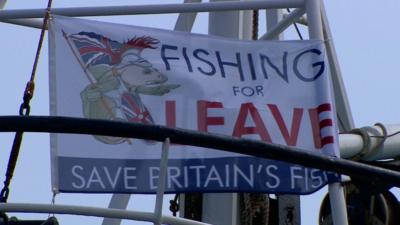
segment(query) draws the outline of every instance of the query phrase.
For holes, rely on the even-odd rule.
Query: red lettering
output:
[[[314,143],[314,147],[318,149],[322,148],[321,139],[319,122],[318,111],[315,109],[309,109],[309,115],[311,123],[313,136]]]
[[[165,105],[166,115],[166,126],[168,127],[175,128],[176,126],[176,102],[174,101],[166,101]]]
[[[268,104],[268,106],[271,111],[274,118],[277,123],[283,137],[285,141],[288,146],[295,146],[297,142],[300,126],[301,119],[303,114],[303,109],[299,108],[294,108],[293,112],[292,125],[290,131],[290,135],[285,123],[281,114],[277,106],[273,104]]]
[[[239,137],[249,134],[257,134],[260,136],[261,140],[268,142],[272,142],[269,134],[264,124],[258,111],[252,103],[245,103],[241,105],[239,113],[234,129],[232,136]],[[252,118],[254,122],[255,126],[253,127],[246,127],[245,125],[246,119],[249,114]]]
[[[320,120],[319,118],[319,114],[323,112],[330,111],[331,111],[331,105],[327,103],[326,104],[322,104],[317,107],[317,108],[313,109],[309,109],[309,115],[311,123],[315,148],[319,149],[328,144],[334,143],[334,137],[332,136],[321,137],[321,130],[325,127],[333,126],[333,120],[331,119],[326,119]]]
[[[220,102],[197,101],[198,119],[198,129],[199,131],[208,132],[208,126],[211,125],[224,125],[224,117],[208,117],[207,109],[212,108],[223,108],[223,106],[221,102]]]

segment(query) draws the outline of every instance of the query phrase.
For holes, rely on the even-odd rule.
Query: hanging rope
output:
[[[252,19],[252,40],[257,40],[258,38],[258,27],[259,15],[259,11],[257,10],[253,10]]]
[[[269,225],[269,198],[267,194],[259,193],[239,193],[240,207],[240,217],[241,225]]]
[[[170,206],[169,208],[175,218],[177,215],[178,210],[179,212],[179,204],[178,202],[179,198],[179,194],[175,194],[175,196],[173,200],[170,200]]]
[[[239,199],[240,217],[241,225],[268,225],[269,221],[268,222],[269,216],[269,198],[267,194],[259,193],[239,193]],[[258,40],[259,12],[258,10],[253,10],[252,19],[252,40]]]
[[[23,102],[20,106],[19,113],[20,116],[29,116],[30,112],[30,101],[33,96],[35,84],[34,81],[35,79],[37,66],[45,34],[45,33],[50,15],[52,0],[49,0],[47,5],[46,12],[43,20],[43,24],[38,44],[31,74],[30,79],[27,83],[26,86],[23,97]],[[11,150],[7,168],[5,176],[4,186],[0,194],[0,202],[7,202],[8,196],[10,191],[9,186],[15,169],[19,154],[21,143],[23,136],[23,132],[16,132]]]

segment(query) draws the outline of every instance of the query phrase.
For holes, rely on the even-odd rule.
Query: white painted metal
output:
[[[155,208],[154,213],[156,217],[156,222],[155,220],[154,225],[161,225],[162,219],[162,210],[165,187],[167,175],[168,165],[168,155],[170,143],[170,138],[165,138],[167,139],[163,142],[161,155],[160,166],[160,170],[159,179],[156,198]]]
[[[364,144],[362,136],[358,134],[340,134],[339,137],[340,154],[341,158],[349,159],[355,156],[360,153],[362,149]]]
[[[305,0],[306,14],[307,12],[308,22],[308,30],[310,39],[321,40],[323,40],[322,22],[321,19],[320,0]]]
[[[239,36],[238,38],[242,40],[251,40],[252,38],[252,15],[253,11],[251,10],[247,10],[243,11],[239,11],[239,30],[238,32]],[[247,0],[243,0],[245,1]]]
[[[364,154],[363,151],[366,153],[361,159],[367,161],[371,161],[387,159],[391,159],[399,157],[400,138],[396,135],[390,136],[399,132],[400,132],[400,125],[396,124],[397,125],[384,125],[363,127],[357,130],[365,131],[367,135],[363,137],[361,134],[357,133],[345,134],[341,134],[339,137],[341,157],[346,158],[350,158],[354,157],[359,154]],[[366,148],[365,150],[362,149]]]
[[[260,38],[271,40],[283,40],[284,38],[283,31],[288,27],[293,24],[293,22],[297,20],[298,17],[302,16],[305,12],[304,8],[297,9],[289,16],[283,20],[283,16],[282,9],[266,9],[266,23],[267,33]],[[301,225],[301,220],[300,213],[301,215],[300,196],[298,195],[287,195],[281,194],[277,195],[278,207],[278,225],[285,225],[289,224],[294,225]]]
[[[244,10],[274,8],[298,8],[304,6],[304,0],[253,0],[249,1],[239,1],[217,2],[202,3],[180,4],[163,4],[141,5],[117,6],[89,7],[61,8],[52,8],[52,14],[69,16],[73,17],[94,16],[104,16],[127,15],[158,14],[179,13],[202,12],[229,11],[236,10]],[[23,9],[21,10],[4,10],[0,11],[0,19],[38,18],[44,17],[47,9]]]
[[[117,209],[126,209],[130,199],[130,194],[113,194],[109,204],[108,208]],[[121,224],[121,219],[104,218],[102,224],[103,225],[117,225]]]
[[[192,13],[180,13],[176,22],[174,30],[177,31],[183,31],[190,32],[192,29],[194,22],[198,13],[194,12]],[[199,3],[203,0],[184,0],[184,3]]]
[[[334,225],[347,225],[348,223],[345,198],[343,188],[340,183],[333,183],[328,185],[330,200],[332,216]],[[305,0],[305,3],[308,20],[308,25],[309,37],[310,39],[323,40],[323,33],[321,13],[321,0]]]
[[[236,193],[209,193],[203,195],[203,207],[202,209],[203,213],[202,217],[202,221],[206,223],[211,223],[217,225],[239,225],[239,214],[238,205],[239,207],[238,194]]]
[[[7,0],[0,0],[0,9],[3,9],[7,2]]]
[[[266,12],[266,27],[267,33],[271,31],[271,29],[277,25],[283,18],[282,9],[267,9]],[[278,35],[274,35],[271,39],[276,40],[282,40],[283,38],[283,34],[281,30]]]
[[[336,225],[348,225],[348,220],[346,202],[344,193],[344,189],[341,183],[337,182],[338,183],[332,183],[328,185],[328,190],[332,215],[333,224]]]
[[[305,15],[303,15],[303,16],[299,18],[296,22],[296,23],[307,26],[308,24],[307,20],[307,16]],[[283,18],[285,18],[290,14],[288,13],[284,13],[283,16]]]
[[[123,219],[152,222],[155,222],[156,216],[152,213],[126,210],[101,208],[70,205],[37,204],[13,203],[0,203],[0,211],[3,212],[35,213],[58,214],[62,214],[79,215],[86,216],[105,217]],[[162,223],[166,224],[175,225],[212,225],[206,223],[184,219],[183,218],[168,216],[162,216]]]
[[[337,112],[339,129],[342,131],[349,131],[355,127],[351,112],[350,107],[347,96],[343,81],[341,72],[336,53],[331,32],[326,14],[323,3],[321,0],[321,12],[324,38],[329,62],[335,100],[336,110]]]
[[[290,13],[289,15],[280,21],[276,24],[271,27],[267,30],[268,32],[261,37],[260,36],[260,40],[271,40],[278,36],[279,35],[286,29],[290,26],[297,20],[305,13],[305,9],[303,8],[298,8]]]
[[[0,22],[8,23],[11,24],[18,25],[35,28],[41,29],[43,25],[43,20],[39,19],[0,19]]]
[[[210,12],[209,15],[209,20],[208,33],[214,35],[218,36],[229,37],[238,39],[239,37],[239,11],[226,11],[224,12]],[[231,2],[230,0],[211,0],[211,3],[218,3]],[[235,2],[241,2],[239,1],[235,0]]]
[[[211,193],[209,194],[203,194],[203,205],[202,209],[203,215],[202,221],[220,225],[239,225],[238,212],[238,193]],[[242,37],[247,35],[240,34],[239,23],[240,25],[240,15],[238,11],[234,12],[209,12],[209,34],[239,39],[237,38]],[[227,0],[214,0],[213,3],[222,3]],[[249,1],[245,1],[244,3]],[[243,32],[243,28],[241,31]]]

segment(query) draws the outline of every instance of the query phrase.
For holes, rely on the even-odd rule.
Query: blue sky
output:
[[[398,72],[400,45],[400,33],[398,29],[398,19],[396,15],[400,9],[400,2],[396,0],[379,1],[375,0],[355,0],[349,1],[338,0],[334,1],[325,1],[326,9],[334,40],[354,120],[357,127],[372,125],[377,122],[391,124],[398,123],[399,119],[400,106],[396,101],[398,86],[400,79]],[[35,29],[0,23],[1,33],[0,37],[1,49],[0,53],[2,77],[0,84],[0,101],[3,105],[0,109],[0,115],[17,115],[19,106],[22,101],[23,90],[29,78],[39,35],[39,30]],[[52,195],[50,184],[49,145],[49,134],[37,134],[27,133],[24,137],[20,157],[11,186],[10,202],[50,203]],[[36,87],[35,95],[31,103],[32,110],[31,115],[49,115],[48,90],[47,38],[46,38],[37,72]],[[175,23],[176,15],[149,16],[107,17],[96,19],[131,24],[172,29]],[[61,194],[55,201],[60,204],[81,204],[97,206],[107,206],[109,199],[109,195],[89,195]],[[322,192],[303,198],[303,225],[316,225],[320,198],[326,193]],[[93,0],[82,1],[74,0],[66,0],[60,1],[54,0],[54,7],[98,6],[103,5],[127,5],[133,2],[128,0],[106,1],[101,2]],[[0,141],[3,157],[0,157],[0,179],[3,180],[9,152],[14,134],[2,133],[0,137]],[[44,8],[48,1],[40,0],[9,0],[6,9]],[[153,209],[152,198],[148,196],[133,196],[129,208],[136,210],[144,210],[149,211]],[[101,224],[101,219],[66,216],[64,224],[78,221],[83,224]],[[202,13],[195,25],[194,32],[207,33],[206,13]],[[48,215],[24,215],[23,218],[44,218]],[[135,1],[135,4],[149,4],[156,3],[161,1]],[[285,34],[289,38],[297,39],[292,30]],[[162,1],[166,3],[175,1]],[[303,34],[307,34],[303,28]]]

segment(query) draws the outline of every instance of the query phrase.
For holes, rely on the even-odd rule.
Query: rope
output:
[[[253,10],[252,19],[252,40],[257,40],[258,38],[258,27],[259,15],[259,11],[257,10]]]
[[[374,153],[383,145],[386,140],[390,135],[388,135],[386,127],[382,124],[381,123],[377,123],[374,125],[380,127],[383,133],[383,135],[376,136],[372,135],[370,135],[368,131],[371,128],[367,127],[363,127],[358,129],[354,129],[350,131],[350,133],[357,134],[361,136],[363,140],[363,146],[361,152],[351,158],[353,160],[358,161],[364,158],[365,156],[370,155]],[[378,138],[377,143],[373,146],[371,148],[371,138]]]
[[[269,211],[269,199],[266,194],[258,193],[240,193],[239,195],[240,201],[239,206],[240,204],[240,217],[241,225],[268,225]],[[258,10],[253,10],[252,19],[252,40],[258,40],[259,12]]]
[[[239,193],[240,199],[240,217],[241,225],[269,225],[269,198],[267,194],[259,193]]]
[[[47,25],[51,10],[52,0],[48,0],[47,8],[46,9],[46,13],[43,20],[43,24],[36,53],[30,78],[26,85],[23,97],[23,102],[20,106],[19,113],[20,116],[29,116],[30,112],[30,101],[33,96],[35,84],[34,82],[36,74],[36,71],[43,42],[45,34],[45,30],[47,29]],[[0,194],[0,202],[7,202],[8,196],[10,191],[9,186],[14,173],[19,154],[21,143],[23,136],[23,132],[16,132],[11,150],[5,177],[4,186]]]
[[[178,210],[179,212],[179,204],[178,202],[179,194],[175,194],[175,195],[174,199],[169,201],[170,202],[170,206],[169,208],[175,218],[177,215]]]

